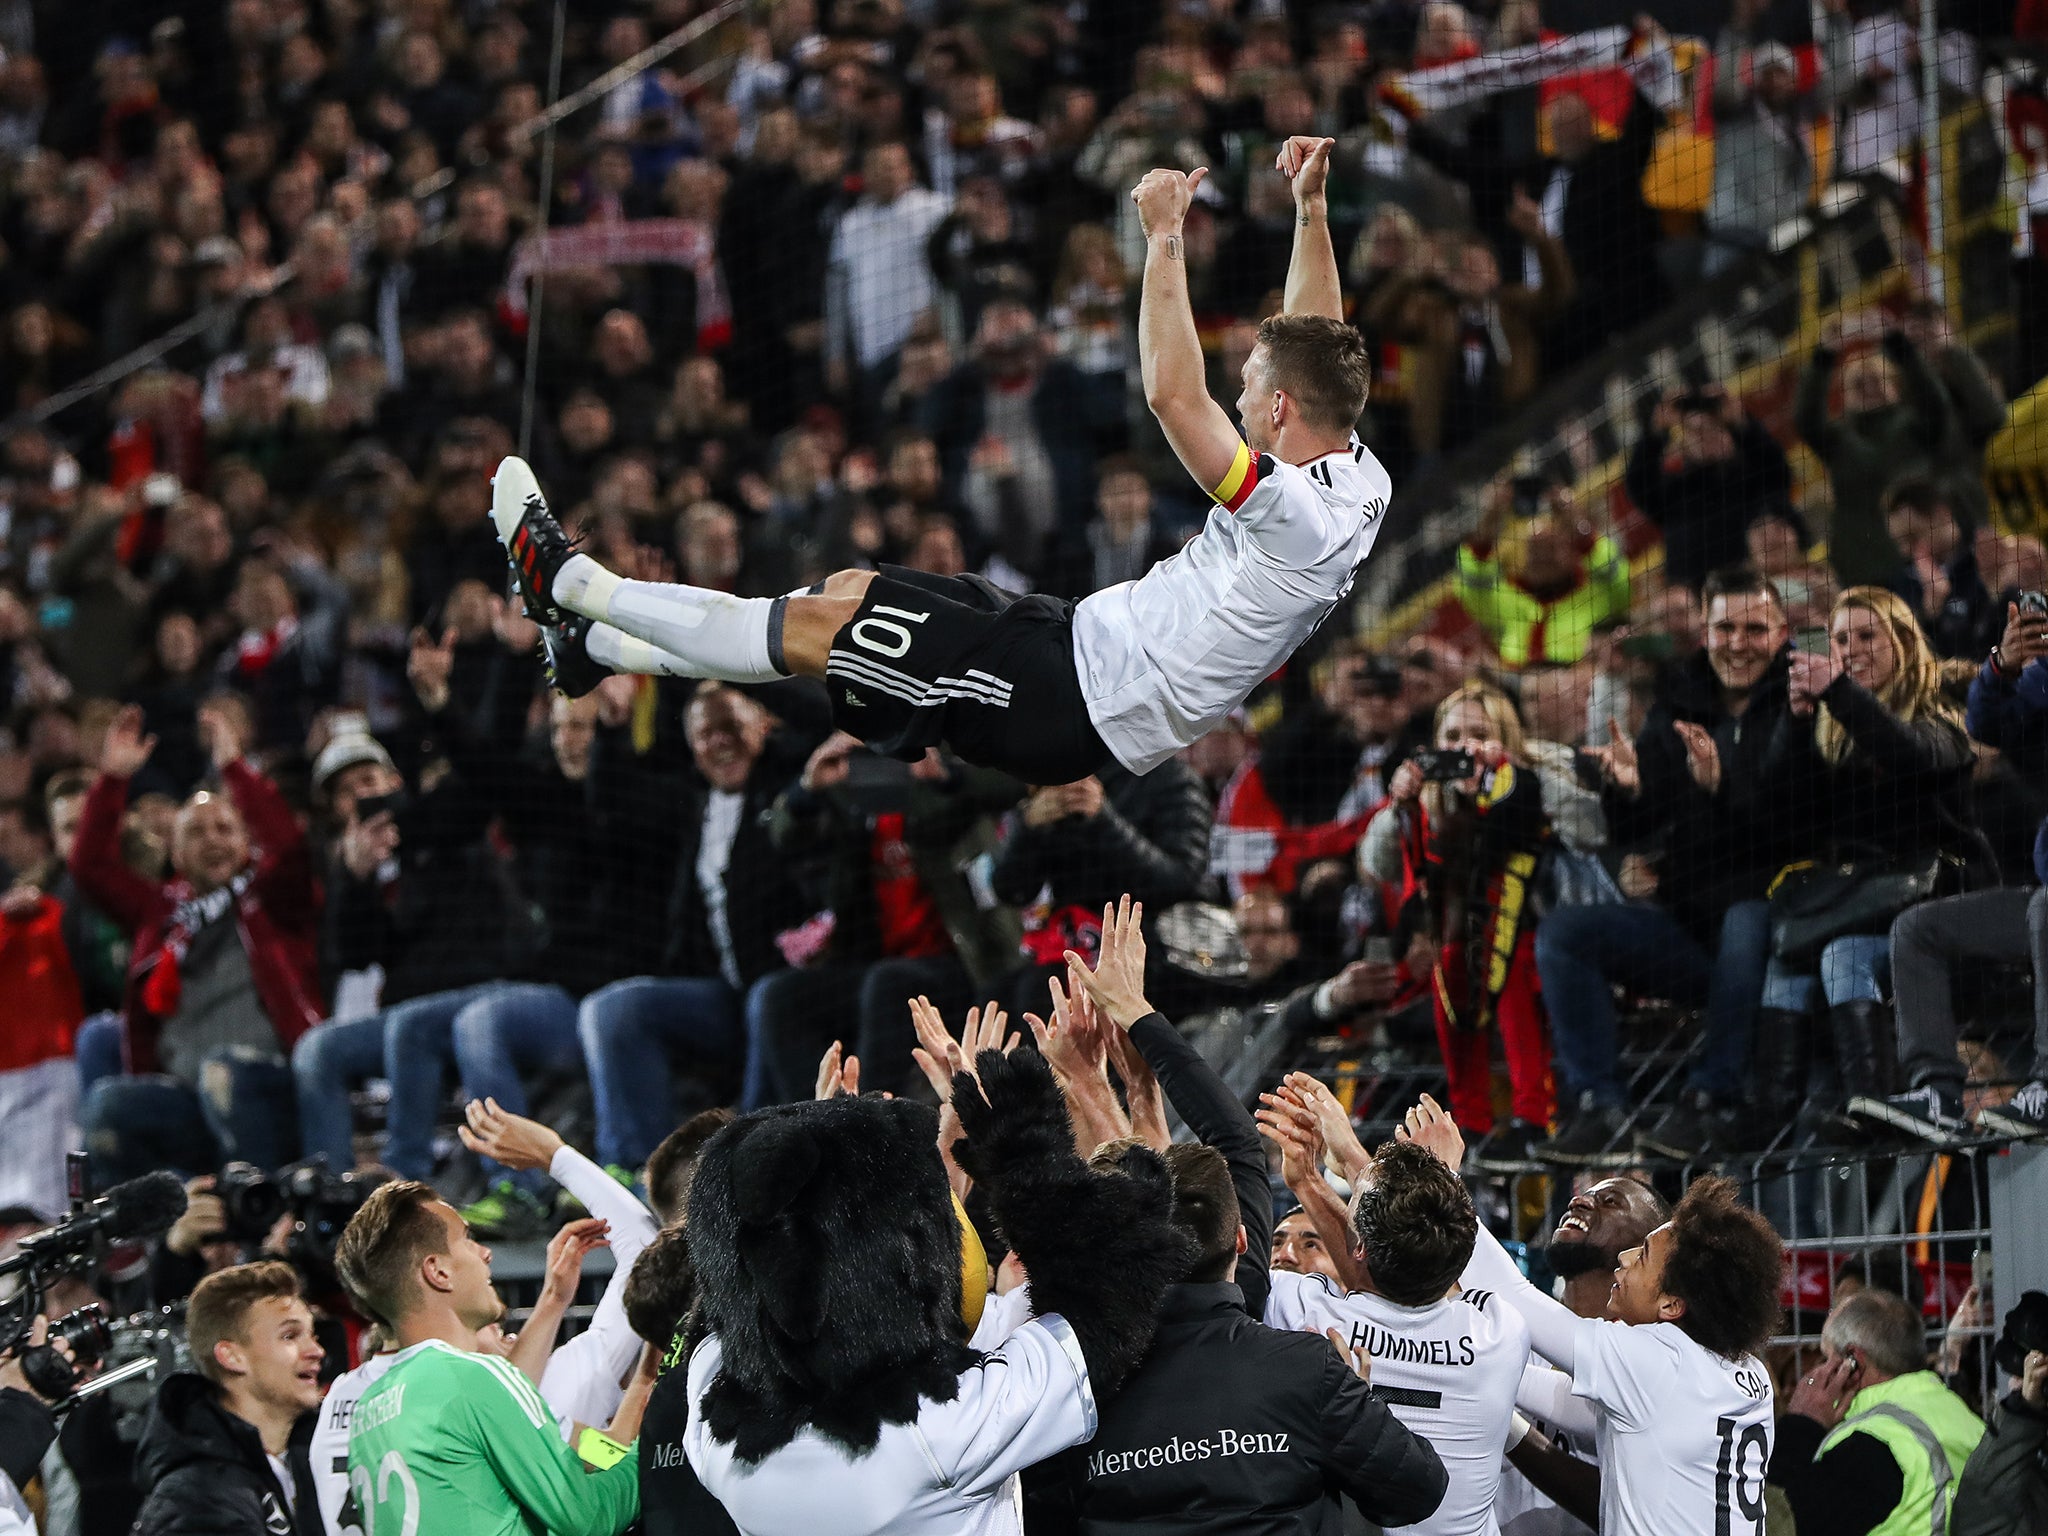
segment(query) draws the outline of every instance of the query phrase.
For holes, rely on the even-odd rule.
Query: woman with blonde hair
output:
[[[1505,1169],[1527,1164],[1551,1117],[1550,1055],[1538,989],[1533,942],[1538,877],[1555,835],[1545,791],[1548,773],[1536,764],[1515,701],[1491,684],[1471,680],[1448,694],[1436,711],[1435,750],[1411,757],[1392,776],[1387,806],[1368,827],[1361,856],[1366,868],[1402,898],[1396,924],[1404,937],[1422,936],[1436,949],[1430,990],[1453,1111],[1460,1125],[1483,1134],[1493,1132],[1490,1034],[1498,1032],[1512,1087],[1511,1122],[1476,1149],[1475,1166]]]
[[[1765,1094],[1807,1083],[1813,1055],[1811,1015],[1822,1001],[1839,1082],[1808,1093],[1809,1111],[1820,1101],[1822,1118],[1849,1098],[1887,1095],[1894,1087],[1896,1051],[1885,993],[1889,979],[1889,927],[1910,896],[1893,904],[1895,896],[1933,881],[1918,897],[1997,883],[1995,863],[1974,819],[1969,788],[1975,757],[1958,709],[1942,690],[1942,668],[1909,605],[1888,589],[1859,585],[1840,594],[1830,613],[1828,654],[1795,654],[1790,661],[1790,708],[1771,747],[1772,762],[1805,787],[1793,798],[1820,818],[1826,856],[1811,869],[1793,868],[1781,876],[1773,892],[1773,950],[1757,1025],[1759,1078]]]

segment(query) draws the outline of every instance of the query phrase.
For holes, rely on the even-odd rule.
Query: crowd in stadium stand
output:
[[[45,1273],[41,1311],[178,1304],[197,1375],[72,1404],[62,1434],[1,1292],[0,1528],[52,1530],[389,1531],[388,1475],[350,1477],[349,1415],[422,1336],[363,1252],[446,1208],[451,1324],[486,1353],[495,1472],[443,1496],[542,1528],[734,1529],[685,1458],[681,1319],[701,1293],[680,1222],[698,1157],[738,1112],[818,1098],[872,1130],[914,1098],[962,1125],[953,1073],[1027,1014],[1038,1046],[992,1078],[1043,1077],[1053,1163],[1170,1167],[1170,1196],[1126,1225],[1216,1224],[1151,1353],[1099,1419],[1079,1344],[1040,1329],[1048,1382],[1009,1400],[1060,1425],[1009,1426],[1004,1476],[940,1483],[1048,1532],[1006,1471],[1096,1435],[1099,1457],[1188,1405],[1244,1420],[1315,1385],[1314,1425],[1353,1415],[1275,1529],[1319,1529],[1340,1485],[1369,1513],[1523,1532],[1692,1529],[1633,1498],[1719,1484],[1720,1529],[1765,1529],[1764,1488],[1810,1532],[1922,1529],[2005,1536],[2042,1528],[2048,1300],[1928,1290],[1960,1253],[1920,1214],[1921,1261],[1871,1250],[1825,1274],[1823,1349],[1773,1348],[1782,1236],[1719,1177],[1666,1204],[1697,1165],[1797,1149],[1958,1149],[2048,1138],[2047,4],[1944,6],[1935,40],[1942,107],[1986,111],[2017,238],[1990,264],[1932,258],[1917,6],[1736,0],[1716,18],[1565,33],[1538,0],[1077,0],[217,0],[0,0],[0,1264],[66,1212],[66,1150],[84,1148],[95,1188],[171,1170],[186,1214],[104,1266]],[[1152,167],[1210,168],[1184,224],[1187,283],[1219,402],[1283,298],[1298,210],[1273,150],[1297,134],[1332,138],[1328,216],[1375,379],[1360,431],[1397,487],[1375,560],[1430,544],[1436,583],[1342,611],[1223,725],[1153,771],[1032,785],[936,751],[900,764],[835,731],[821,687],[613,675],[577,699],[554,692],[491,519],[493,470],[520,453],[582,545],[616,573],[762,598],[884,563],[1075,600],[1139,576],[1222,511],[1175,463],[1139,388],[1136,313],[1147,238],[1128,194]],[[1900,259],[1867,290],[1805,313],[1773,368],[1669,369],[1631,399],[1605,465],[1490,452],[1489,437],[1758,274],[1811,234],[1823,203],[1879,205]],[[986,1246],[989,1317],[1019,1327],[1018,1271],[942,1135],[946,1358],[963,1349],[953,1254]],[[1444,1340],[1388,1334],[1370,1395],[1353,1352],[1274,1333],[1302,1364],[1231,1373],[1198,1352],[1251,1327],[1375,1329],[1425,1313],[1456,1323]],[[1516,1266],[1459,1173],[1555,1173],[1562,1223]],[[1531,1348],[1585,1380],[1597,1427],[1531,1426],[1513,1406]],[[551,1238],[519,1346],[478,1244]],[[1043,1474],[1087,1530],[1124,1514],[1114,1467]],[[588,1251],[609,1240],[617,1267],[590,1327],[549,1359]],[[1350,1100],[1288,1067],[1310,1056],[1444,1099]],[[810,1344],[836,1324],[806,1252],[778,1270]],[[1982,1159],[1929,1159],[1927,1207],[1982,1195]],[[1403,523],[1403,486],[1460,479],[1426,527]],[[1598,1513],[1577,1476],[1591,1435],[1611,1449]],[[1226,1081],[1209,1057],[1256,1038],[1258,1081]],[[1987,477],[1987,449],[2025,431],[2015,485]],[[1075,1239],[1102,1293],[1143,1278]],[[357,1420],[357,1454],[401,1417],[394,1392]],[[598,1510],[549,1518],[549,1469]],[[846,1266],[923,1299],[931,1273]],[[1455,1356],[1491,1383],[1401,1377]],[[1410,1144],[1364,1152],[1391,1115]]]
[[[1282,1004],[1296,1033],[1441,1056],[1483,1166],[1692,1156],[1873,1127],[1967,1135],[1949,971],[1991,954],[2044,971],[2035,832],[2048,695],[2048,560],[2037,537],[1990,522],[1982,451],[2032,377],[1992,378],[1937,304],[1911,294],[1828,318],[1785,418],[1714,382],[1646,399],[1619,489],[1502,472],[1458,551],[1449,607],[1408,635],[1326,635],[1229,726],[1154,773],[1031,787],[936,757],[892,777],[827,729],[814,692],[615,677],[579,701],[550,697],[488,517],[490,471],[522,438],[552,501],[612,569],[755,595],[880,561],[1076,597],[1142,573],[1205,515],[1132,393],[1136,176],[1155,163],[1214,166],[1186,226],[1190,283],[1219,381],[1233,379],[1285,274],[1294,214],[1269,146],[1304,131],[1337,139],[1330,195],[1354,311],[1380,369],[1364,432],[1397,477],[1439,463],[1693,284],[1743,262],[1824,180],[1811,130],[1833,125],[1832,172],[1914,215],[1915,35],[1898,12],[1828,5],[1811,43],[1747,0],[1685,62],[1718,136],[1712,192],[1690,216],[1645,201],[1659,135],[1689,114],[1661,28],[1604,62],[1432,110],[1425,72],[1552,36],[1532,3],[1118,8],[789,0],[747,8],[703,51],[628,72],[549,138],[546,6],[124,5],[105,31],[3,6],[0,511],[1,1105],[52,1154],[7,1187],[45,1207],[75,1125],[102,1175],[366,1154],[363,1087],[388,1082],[376,1158],[408,1177],[437,1175],[451,1086],[519,1111],[536,1081],[588,1077],[602,1161],[633,1170],[690,1105],[798,1098],[834,1038],[861,1056],[868,1086],[912,1088],[908,999],[1034,1007],[1066,948],[1092,946],[1106,899],[1230,906],[1251,977],[1204,1002]],[[1627,1011],[1650,999],[1704,1012],[1684,1099],[1641,1126],[1615,1068]],[[574,92],[702,8],[571,6],[560,90]],[[2034,1135],[2048,1124],[2048,1006],[2036,1035],[1980,1129]],[[1989,43],[2036,24],[1975,13],[1942,41],[1950,88],[1974,89]],[[540,1220],[545,1179],[486,1166],[480,1225]],[[91,371],[178,327],[167,351],[73,401]],[[1512,1087],[1495,1126],[1494,1035]]]

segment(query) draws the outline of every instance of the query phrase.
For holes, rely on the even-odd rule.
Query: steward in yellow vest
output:
[[[1801,1380],[1780,1423],[1768,1478],[1785,1490],[1801,1536],[1948,1536],[1958,1478],[1985,1429],[1979,1417],[1925,1365],[1926,1351],[1921,1319],[1900,1297],[1869,1289],[1838,1304],[1822,1332],[1825,1361]]]

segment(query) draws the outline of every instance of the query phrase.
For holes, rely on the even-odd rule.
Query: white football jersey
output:
[[[1634,1326],[1589,1319],[1578,1322],[1573,1341],[1573,1393],[1600,1409],[1595,1431],[1602,1476],[1600,1520],[1601,1536],[1765,1536],[1765,1474],[1774,1442],[1773,1395],[1767,1369],[1751,1355],[1731,1362],[1705,1349],[1671,1323]]]
[[[689,1363],[690,1413],[683,1446],[693,1471],[748,1536],[1022,1536],[1020,1470],[1093,1437],[1097,1423],[1096,1407],[1078,1342],[1063,1318],[1055,1314],[1022,1322],[991,1353],[960,1376],[958,1395],[946,1404],[924,1400],[914,1423],[883,1425],[875,1448],[857,1459],[810,1427],[753,1466],[738,1462],[731,1446],[713,1439],[702,1417],[701,1404],[722,1360],[716,1335],[699,1344]]]
[[[1523,1374],[1523,1385],[1517,1396],[1517,1407],[1559,1451],[1598,1467],[1596,1415],[1590,1406],[1572,1398],[1584,1411],[1567,1423],[1551,1416],[1549,1402],[1561,1394],[1557,1391],[1531,1393],[1532,1377],[1569,1393],[1569,1379],[1533,1355]],[[1504,1461],[1495,1505],[1502,1536],[1595,1536],[1589,1527],[1565,1511],[1537,1489],[1520,1472]]]
[[[361,1531],[360,1523],[342,1524],[341,1517],[349,1489],[347,1456],[350,1420],[356,1403],[374,1385],[398,1358],[396,1351],[377,1354],[334,1380],[321,1403],[318,1420],[307,1451],[324,1528],[332,1536]]]
[[[1133,773],[1146,773],[1220,724],[1260,682],[1286,662],[1348,592],[1378,533],[1391,493],[1390,477],[1355,434],[1348,448],[1296,466],[1243,448],[1230,476],[1211,493],[1217,502],[1199,536],[1136,580],[1107,588],[1080,601],[1073,615],[1075,664],[1092,722],[1114,757]]]
[[[1318,1332],[1334,1327],[1371,1354],[1371,1390],[1405,1426],[1428,1441],[1442,1460],[1450,1481],[1443,1502],[1433,1516],[1403,1530],[1428,1536],[1497,1536],[1499,1529],[1494,1509],[1505,1441],[1529,1347],[1527,1325],[1519,1314],[1482,1290],[1422,1307],[1402,1307],[1375,1294],[1347,1292],[1326,1277],[1275,1272],[1264,1319],[1270,1327]]]

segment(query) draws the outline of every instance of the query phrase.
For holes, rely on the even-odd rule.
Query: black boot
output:
[[[1838,1086],[1823,1105],[1812,1106],[1834,1140],[1851,1142],[1869,1138],[1875,1128],[1871,1121],[1850,1115],[1849,1104],[1885,1099],[1899,1090],[1894,1014],[1888,1005],[1864,999],[1831,1006],[1826,1017],[1834,1054]]]
[[[1814,1020],[1806,1012],[1763,1007],[1756,1013],[1752,1055],[1754,1128],[1759,1145],[1769,1145],[1780,1132],[1792,1125],[1805,1098],[1812,1054]]]
[[[1827,1017],[1840,1079],[1842,1099],[1888,1096],[1899,1089],[1895,1027],[1892,1009],[1883,1003],[1861,1000],[1832,1006]]]

